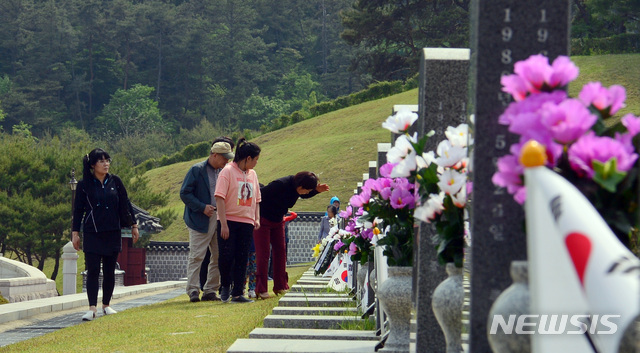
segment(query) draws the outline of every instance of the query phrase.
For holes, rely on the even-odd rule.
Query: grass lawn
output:
[[[390,115],[393,105],[402,104],[417,104],[418,89],[414,89],[400,94],[350,107],[316,117],[258,137],[252,140],[262,148],[260,159],[255,170],[261,183],[266,184],[275,179],[305,170],[316,172],[321,181],[330,185],[330,191],[307,200],[299,200],[293,210],[298,211],[325,211],[331,197],[337,195],[345,206],[349,200],[358,181],[362,181],[362,174],[368,172],[368,161],[377,159],[377,143],[391,141],[391,133],[381,127],[382,122]],[[190,166],[207,158],[203,157],[192,161],[179,163],[150,170],[145,175],[150,178],[150,186],[157,191],[169,189],[171,194],[169,204],[161,210],[172,209],[178,211],[178,217],[166,230],[153,236],[151,240],[170,241],[188,241],[188,233],[182,218],[184,206],[179,197],[179,191],[184,177]]]
[[[253,329],[262,326],[264,319],[278,303],[278,297],[247,304],[236,304],[216,302],[189,303],[186,293],[174,299],[152,305],[130,309],[109,317],[101,317],[94,321],[59,330],[49,334],[12,345],[0,348],[0,352],[37,352],[41,353],[58,352],[224,352],[239,338],[246,338]],[[290,286],[295,283],[311,264],[288,268]],[[272,281],[268,289],[272,291]]]

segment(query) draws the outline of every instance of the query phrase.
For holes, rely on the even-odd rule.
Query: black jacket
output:
[[[282,222],[289,208],[293,207],[299,198],[310,198],[318,194],[317,190],[312,190],[309,194],[303,195],[299,195],[294,184],[294,176],[290,175],[273,181],[260,189],[261,191],[262,200],[260,204],[260,216],[265,218],[272,222]]]
[[[77,185],[73,216],[72,231],[80,231],[81,225],[84,233],[95,233],[119,230],[124,227],[131,227],[134,223],[134,213],[125,188],[120,178],[115,175],[107,174],[103,184],[95,178],[79,181]]]

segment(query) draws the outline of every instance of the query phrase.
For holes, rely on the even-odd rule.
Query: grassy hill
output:
[[[353,192],[356,184],[368,170],[368,161],[376,159],[375,152],[377,142],[390,142],[390,135],[388,131],[381,128],[381,123],[390,114],[393,104],[417,104],[417,89],[375,101],[364,103],[307,120],[289,127],[263,135],[253,140],[263,149],[260,160],[256,168],[260,181],[265,184],[274,179],[304,170],[309,170],[317,173],[322,181],[330,184],[330,191],[309,200],[299,201],[294,209],[296,211],[323,211],[331,196],[337,195],[345,205]],[[620,84],[627,88],[627,107],[620,112],[619,116],[631,112],[640,113],[640,55],[634,54],[573,57],[574,62],[580,67],[580,77],[569,87],[570,94],[575,97],[583,85],[590,81],[600,81],[606,86]],[[172,195],[168,208],[176,210],[179,215],[176,221],[162,233],[154,236],[154,240],[175,241],[188,241],[186,228],[182,220],[183,206],[178,194],[185,173],[192,164],[203,159],[180,163],[148,171],[146,175],[150,177],[152,187],[158,191],[170,188]]]
[[[329,184],[331,190],[308,200],[299,200],[295,207],[294,211],[324,211],[332,196],[338,196],[344,204],[350,199],[357,182],[362,180],[362,174],[368,172],[368,161],[377,159],[376,153],[377,143],[390,141],[390,132],[381,128],[381,124],[390,114],[394,104],[417,104],[418,90],[414,89],[397,95],[347,108],[304,121],[286,128],[263,135],[253,140],[263,149],[256,170],[261,183],[266,184],[272,180],[306,170],[315,172],[323,183]],[[188,234],[182,218],[184,206],[178,195],[185,174],[191,165],[205,159],[205,157],[193,161],[178,163],[148,171],[145,175],[151,179],[152,188],[158,191],[170,188],[171,198],[168,207],[179,212],[178,219],[162,233],[153,236],[153,240],[172,241],[188,241]]]

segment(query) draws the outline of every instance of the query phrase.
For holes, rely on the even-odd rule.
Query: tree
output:
[[[124,137],[130,137],[147,132],[159,131],[163,131],[165,127],[158,106],[158,102],[149,97],[154,92],[154,88],[137,84],[128,90],[119,89],[112,95],[111,99],[104,109],[101,116],[96,119],[98,123],[102,125],[105,130],[113,132],[117,135]]]
[[[469,0],[459,1],[439,1],[409,0],[401,2],[385,0],[356,0],[351,8],[342,13],[342,22],[345,29],[340,36],[349,44],[362,50],[361,54],[352,63],[352,70],[369,74],[376,80],[386,80],[405,79],[415,74],[418,70],[418,62],[421,49],[425,47],[468,47],[468,8]]]

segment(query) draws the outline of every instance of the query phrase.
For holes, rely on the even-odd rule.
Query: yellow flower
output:
[[[316,246],[312,248],[313,252],[313,257],[318,257],[320,254],[320,248],[321,244],[319,243],[317,244],[316,245]]]
[[[376,227],[374,227],[373,230],[373,232],[375,235],[379,235],[381,233],[379,229]]]

